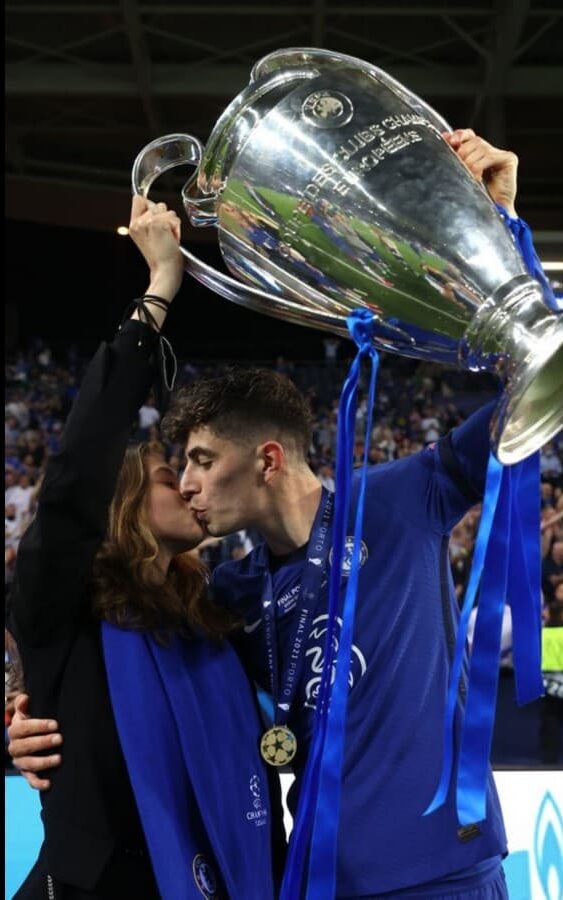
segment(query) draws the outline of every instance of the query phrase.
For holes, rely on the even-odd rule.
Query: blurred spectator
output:
[[[21,520],[18,516],[15,504],[8,502],[5,506],[5,592],[6,594],[13,579],[17,550],[22,532],[22,525]]]
[[[428,444],[433,443],[439,439],[441,435],[441,427],[440,422],[437,416],[436,409],[432,406],[426,406],[423,410],[423,415],[420,421],[420,428],[422,432],[424,444]]]
[[[17,418],[12,415],[7,415],[5,422],[5,445],[16,445],[20,432],[19,425]]]
[[[542,666],[545,694],[541,699],[540,716],[540,748],[542,761],[547,764],[557,764],[563,760],[563,581],[556,588],[553,602],[549,606],[547,619],[542,632]]]
[[[7,503],[5,506],[5,546],[17,546],[21,530],[21,518],[18,516],[17,509],[14,503]]]
[[[553,479],[561,478],[563,474],[563,466],[561,460],[555,450],[554,443],[550,442],[543,447],[540,454],[540,470],[542,477]]]
[[[341,342],[340,339],[333,337],[326,337],[323,341],[325,356],[325,360],[328,366],[332,368],[336,365],[339,347]]]
[[[512,652],[512,619],[510,606],[506,604],[503,610],[503,614],[501,630],[500,665],[501,669],[512,669],[513,665]],[[468,623],[467,639],[470,649],[472,645],[476,620],[478,613],[478,602],[471,611]]]
[[[221,538],[207,537],[197,548],[197,554],[200,560],[211,570],[221,563],[242,558],[247,554],[246,536],[244,532],[239,531]]]
[[[291,363],[287,361],[283,355],[279,355],[276,360],[274,367],[274,370],[280,374],[292,378],[292,367]]]
[[[160,422],[161,415],[159,411],[156,407],[155,399],[151,394],[139,411],[139,441],[153,440],[154,439],[158,440],[158,437],[151,437],[151,429]]]
[[[542,572],[542,588],[544,593],[545,601],[549,606],[555,599],[555,591],[558,585],[563,584],[563,541],[554,541],[549,554],[543,563]]]
[[[542,509],[549,508],[550,511],[553,511],[554,501],[554,485],[549,481],[541,481],[541,503]]]
[[[317,475],[321,483],[328,491],[335,491],[335,475],[333,466],[327,459],[322,459],[317,472]]]
[[[29,408],[25,401],[25,393],[21,390],[16,390],[13,395],[13,399],[6,404],[5,409],[5,415],[15,418],[20,429],[26,429],[29,424]]]
[[[26,518],[29,512],[33,489],[29,475],[25,470],[19,474],[8,471],[6,474],[6,478],[10,483],[5,492],[5,504],[9,504],[15,507],[17,516],[21,519]]]

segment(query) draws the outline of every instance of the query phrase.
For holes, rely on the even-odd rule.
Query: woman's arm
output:
[[[31,642],[43,642],[59,626],[73,620],[84,612],[93,560],[105,535],[108,510],[133,423],[156,375],[151,360],[167,310],[181,283],[182,265],[179,243],[180,221],[164,204],[153,204],[141,197],[134,197],[129,232],[148,263],[150,272],[149,294],[158,296],[160,301],[147,300],[144,309],[137,308],[112,342],[102,344],[89,366],[66,424],[59,452],[49,460],[35,518],[20,543],[11,603],[17,636]]]

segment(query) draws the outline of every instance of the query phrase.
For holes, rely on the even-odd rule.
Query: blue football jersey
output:
[[[376,894],[443,879],[506,852],[506,838],[497,794],[490,774],[486,820],[472,827],[458,828],[453,786],[445,806],[428,816],[422,816],[434,793],[441,771],[444,713],[459,611],[450,570],[448,549],[449,531],[482,496],[489,451],[489,422],[495,404],[489,404],[435,445],[407,458],[370,468],[365,513],[357,607],[349,675],[349,693],[338,846],[337,897]],[[276,605],[279,668],[283,672],[288,663],[306,546],[285,558],[273,559],[263,543],[242,560],[222,564],[214,573],[215,600],[241,613],[245,624],[234,640],[249,673],[264,690],[270,689],[260,603],[266,570],[271,572]],[[288,723],[299,741],[294,767],[296,778],[288,800],[294,813],[312,733],[315,706],[321,678],[327,617],[328,594],[326,576],[311,616],[303,669]],[[344,571],[350,563],[354,517],[350,518]],[[466,696],[462,680],[458,700],[458,717]]]

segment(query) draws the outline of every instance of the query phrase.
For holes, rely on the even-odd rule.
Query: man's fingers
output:
[[[457,151],[458,156],[464,159],[469,155],[479,150],[481,152],[487,152],[492,149],[490,145],[482,139],[477,137],[473,137],[461,143]]]
[[[456,147],[469,140],[475,137],[475,132],[471,129],[457,129],[452,132],[443,132],[442,135],[448,143]]]
[[[47,790],[51,787],[51,781],[48,779],[41,779],[32,772],[21,772],[22,775],[26,780],[31,787],[40,791]]]
[[[13,758],[26,757],[39,751],[50,750],[54,747],[60,746],[63,742],[62,735],[58,734],[54,735],[43,735],[21,739],[11,740],[8,746],[8,751]]]
[[[471,129],[456,129],[451,135],[457,140],[464,142],[471,139],[476,137],[475,132]]]
[[[494,158],[491,158],[491,154],[485,153],[481,147],[475,147],[472,151],[463,157],[460,157],[468,168],[472,171],[482,173],[486,168],[494,163]]]
[[[58,724],[56,720],[50,720],[22,718],[22,714],[16,710],[11,724],[8,730],[8,735],[12,741],[39,735],[51,735],[58,730]]]
[[[46,757],[36,756],[31,756],[17,757],[13,759],[14,766],[23,772],[39,772],[59,766],[62,760],[60,755],[56,754]]]

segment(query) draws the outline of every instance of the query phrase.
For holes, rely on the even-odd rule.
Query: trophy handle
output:
[[[289,48],[272,52],[256,63],[252,70],[251,81],[256,81],[275,72],[279,69],[291,69],[295,68],[304,69],[315,65],[319,71],[333,64],[349,64],[356,69],[361,69],[382,82],[400,96],[413,108],[424,116],[439,132],[452,131],[451,125],[421,98],[409,90],[385,71],[364,61],[354,57],[336,52],[314,48]]]
[[[193,225],[211,225],[217,222],[215,211],[217,195],[196,199],[191,195],[197,181],[197,170],[205,148],[196,137],[185,134],[169,134],[156,139],[145,146],[136,157],[132,171],[132,192],[147,198],[151,187],[161,174],[181,165],[193,165],[197,169],[182,188],[183,203]],[[185,270],[201,284],[229,300],[254,311],[295,323],[349,337],[345,323],[341,317],[310,308],[305,309],[296,303],[245,284],[205,263],[180,244]],[[390,341],[382,322],[381,344]]]

